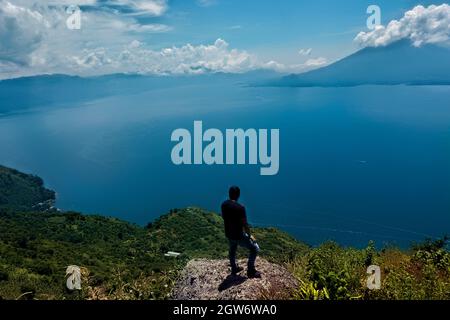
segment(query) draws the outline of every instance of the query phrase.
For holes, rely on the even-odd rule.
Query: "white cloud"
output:
[[[270,61],[265,63],[262,67],[264,69],[274,70],[280,72],[286,72],[287,69],[286,65],[283,64],[273,60]]]
[[[240,25],[235,25],[231,26],[227,29],[233,30],[237,30],[242,29],[242,26]]]
[[[26,8],[15,5],[6,1],[0,0],[0,61],[6,64],[7,62],[22,65],[30,64],[32,52],[37,49],[45,35],[46,30],[49,26],[48,22],[39,12]]]
[[[96,4],[98,2],[95,0],[51,0],[46,2],[50,5],[63,5],[68,6],[72,5],[85,6],[92,6]],[[36,1],[28,0],[30,2],[34,2]]]
[[[155,16],[160,16],[165,13],[168,7],[167,5],[167,1],[165,0],[135,0],[130,2],[138,9],[143,11],[148,14]]]
[[[449,43],[450,33],[450,7],[447,3],[438,6],[432,5],[425,7],[420,5],[415,7],[411,10],[407,11],[400,20],[391,20],[387,26],[377,26],[373,31],[367,32],[361,32],[356,36],[355,41],[364,47],[369,46],[377,47],[378,46],[385,46],[396,41],[403,39],[410,39],[414,46],[420,46],[429,43]]]
[[[169,26],[164,24],[141,24],[135,23],[133,24],[128,24],[124,27],[129,31],[137,32],[158,33],[163,32],[167,32],[172,30],[172,27]]]
[[[13,5],[11,0],[0,0],[0,78],[4,78],[45,73],[73,73],[78,74],[92,66],[92,70],[88,73],[100,73],[114,65],[113,60],[108,64],[109,55],[117,54],[127,44],[134,40],[148,38],[149,34],[171,31],[170,25],[151,23],[140,24],[135,16],[125,15],[119,15],[114,12],[106,10],[86,10],[81,13],[82,22],[80,30],[70,30],[65,26],[68,15],[65,11],[66,5],[53,5],[68,2],[64,0],[55,0],[51,6],[31,0],[15,0]],[[78,0],[73,3],[84,4],[93,4],[95,1]]]
[[[133,10],[133,14],[138,15],[162,16],[168,9],[168,0],[109,0],[106,4],[127,8]]]
[[[154,23],[141,24],[134,15],[122,15],[106,10],[86,10],[82,12],[81,30],[69,30],[66,26],[67,13],[64,6],[50,6],[36,3],[30,0],[16,0],[23,5],[12,4],[7,0],[0,0],[0,79],[32,75],[57,73],[86,76],[116,73],[169,74],[198,74],[208,72],[220,72],[239,73],[262,68],[285,72],[304,71],[321,65],[321,61],[312,58],[302,65],[284,65],[275,61],[264,62],[255,55],[244,50],[233,48],[225,41],[219,38],[213,43],[196,45],[188,44],[157,49],[152,49],[151,34],[158,32],[166,32],[171,30],[170,26]],[[114,2],[124,5],[132,1],[119,0]],[[149,1],[155,4],[159,1]],[[66,0],[54,0],[62,2]],[[91,2],[84,0],[86,4]]]
[[[76,65],[82,68],[86,68],[91,69],[92,73],[96,69],[101,68],[105,66],[109,67],[109,66],[113,65],[114,61],[108,57],[107,52],[104,48],[98,48],[92,51],[84,50],[84,55],[80,57],[74,55],[72,58]]]
[[[312,48],[307,48],[305,49],[300,49],[298,53],[303,56],[309,56],[312,52]]]
[[[189,44],[179,47],[171,47],[162,49],[158,51],[147,49],[141,45],[137,46],[133,43],[121,52],[117,60],[120,64],[120,68],[127,72],[163,74],[196,74],[208,72],[244,72],[261,67],[256,57],[244,51],[230,48],[228,43],[221,39],[217,39],[214,44],[193,46]]]
[[[101,8],[105,9],[112,7],[123,9],[126,9],[129,15],[136,15],[161,16],[168,10],[168,0],[107,0],[103,1],[95,0],[49,0],[45,1],[33,0],[14,0],[15,5],[30,7],[38,5],[39,6],[68,6],[72,5],[83,6],[89,6],[101,9]]]
[[[329,62],[328,61],[327,59],[323,57],[318,57],[320,58],[309,59],[304,63],[305,67],[320,67],[325,65]]]
[[[207,7],[217,4],[218,1],[216,0],[197,0],[196,2],[199,6],[203,7]]]
[[[312,59],[308,59],[306,62],[298,64],[293,64],[287,65],[274,61],[270,61],[264,64],[263,64],[262,68],[274,70],[280,72],[287,73],[285,72],[292,73],[301,73],[313,70],[314,69],[322,67],[329,63],[327,59],[323,57]]]
[[[132,49],[138,48],[138,47],[142,46],[142,42],[141,42],[137,40],[133,40],[129,45],[128,47]]]

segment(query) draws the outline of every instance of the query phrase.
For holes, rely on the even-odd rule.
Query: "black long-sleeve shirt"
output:
[[[226,200],[221,206],[222,216],[224,220],[225,232],[226,237],[232,240],[238,240],[242,239],[243,235],[244,229],[247,225],[247,220],[245,207],[235,201],[230,200]]]

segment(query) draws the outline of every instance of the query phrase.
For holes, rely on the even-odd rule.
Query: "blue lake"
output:
[[[344,245],[365,246],[371,238],[380,246],[389,243],[405,246],[428,236],[436,237],[450,232],[450,86],[365,86],[349,88],[287,88],[249,87],[237,81],[187,82],[147,89],[116,92],[82,101],[42,104],[37,108],[18,113],[8,113],[0,117],[0,164],[40,175],[49,187],[57,191],[57,206],[63,209],[114,216],[143,225],[174,207],[198,206],[217,212],[226,196],[228,185],[238,184],[242,191],[242,202],[246,205],[250,221],[257,226],[276,226],[313,245],[332,238]],[[280,128],[280,170],[277,176],[260,176],[258,166],[174,166],[169,155],[174,144],[170,140],[171,132],[178,127],[192,130],[193,120],[202,120],[204,128]],[[20,105],[20,99],[10,99],[1,103]],[[57,93],[45,92],[50,97]]]

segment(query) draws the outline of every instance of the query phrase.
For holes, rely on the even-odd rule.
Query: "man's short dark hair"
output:
[[[229,190],[229,197],[231,200],[235,200],[235,201],[239,199],[240,195],[240,188],[237,186],[231,186]]]

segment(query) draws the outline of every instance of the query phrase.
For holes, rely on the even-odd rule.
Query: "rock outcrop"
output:
[[[267,261],[258,257],[256,265],[257,269],[261,272],[262,278],[250,279],[246,276],[246,260],[239,260],[239,265],[244,267],[243,271],[236,275],[231,275],[228,260],[215,260],[199,259],[189,261],[183,270],[172,292],[172,298],[178,300],[245,300],[268,299],[285,299],[289,297],[289,293],[297,288],[298,282],[285,268]]]

